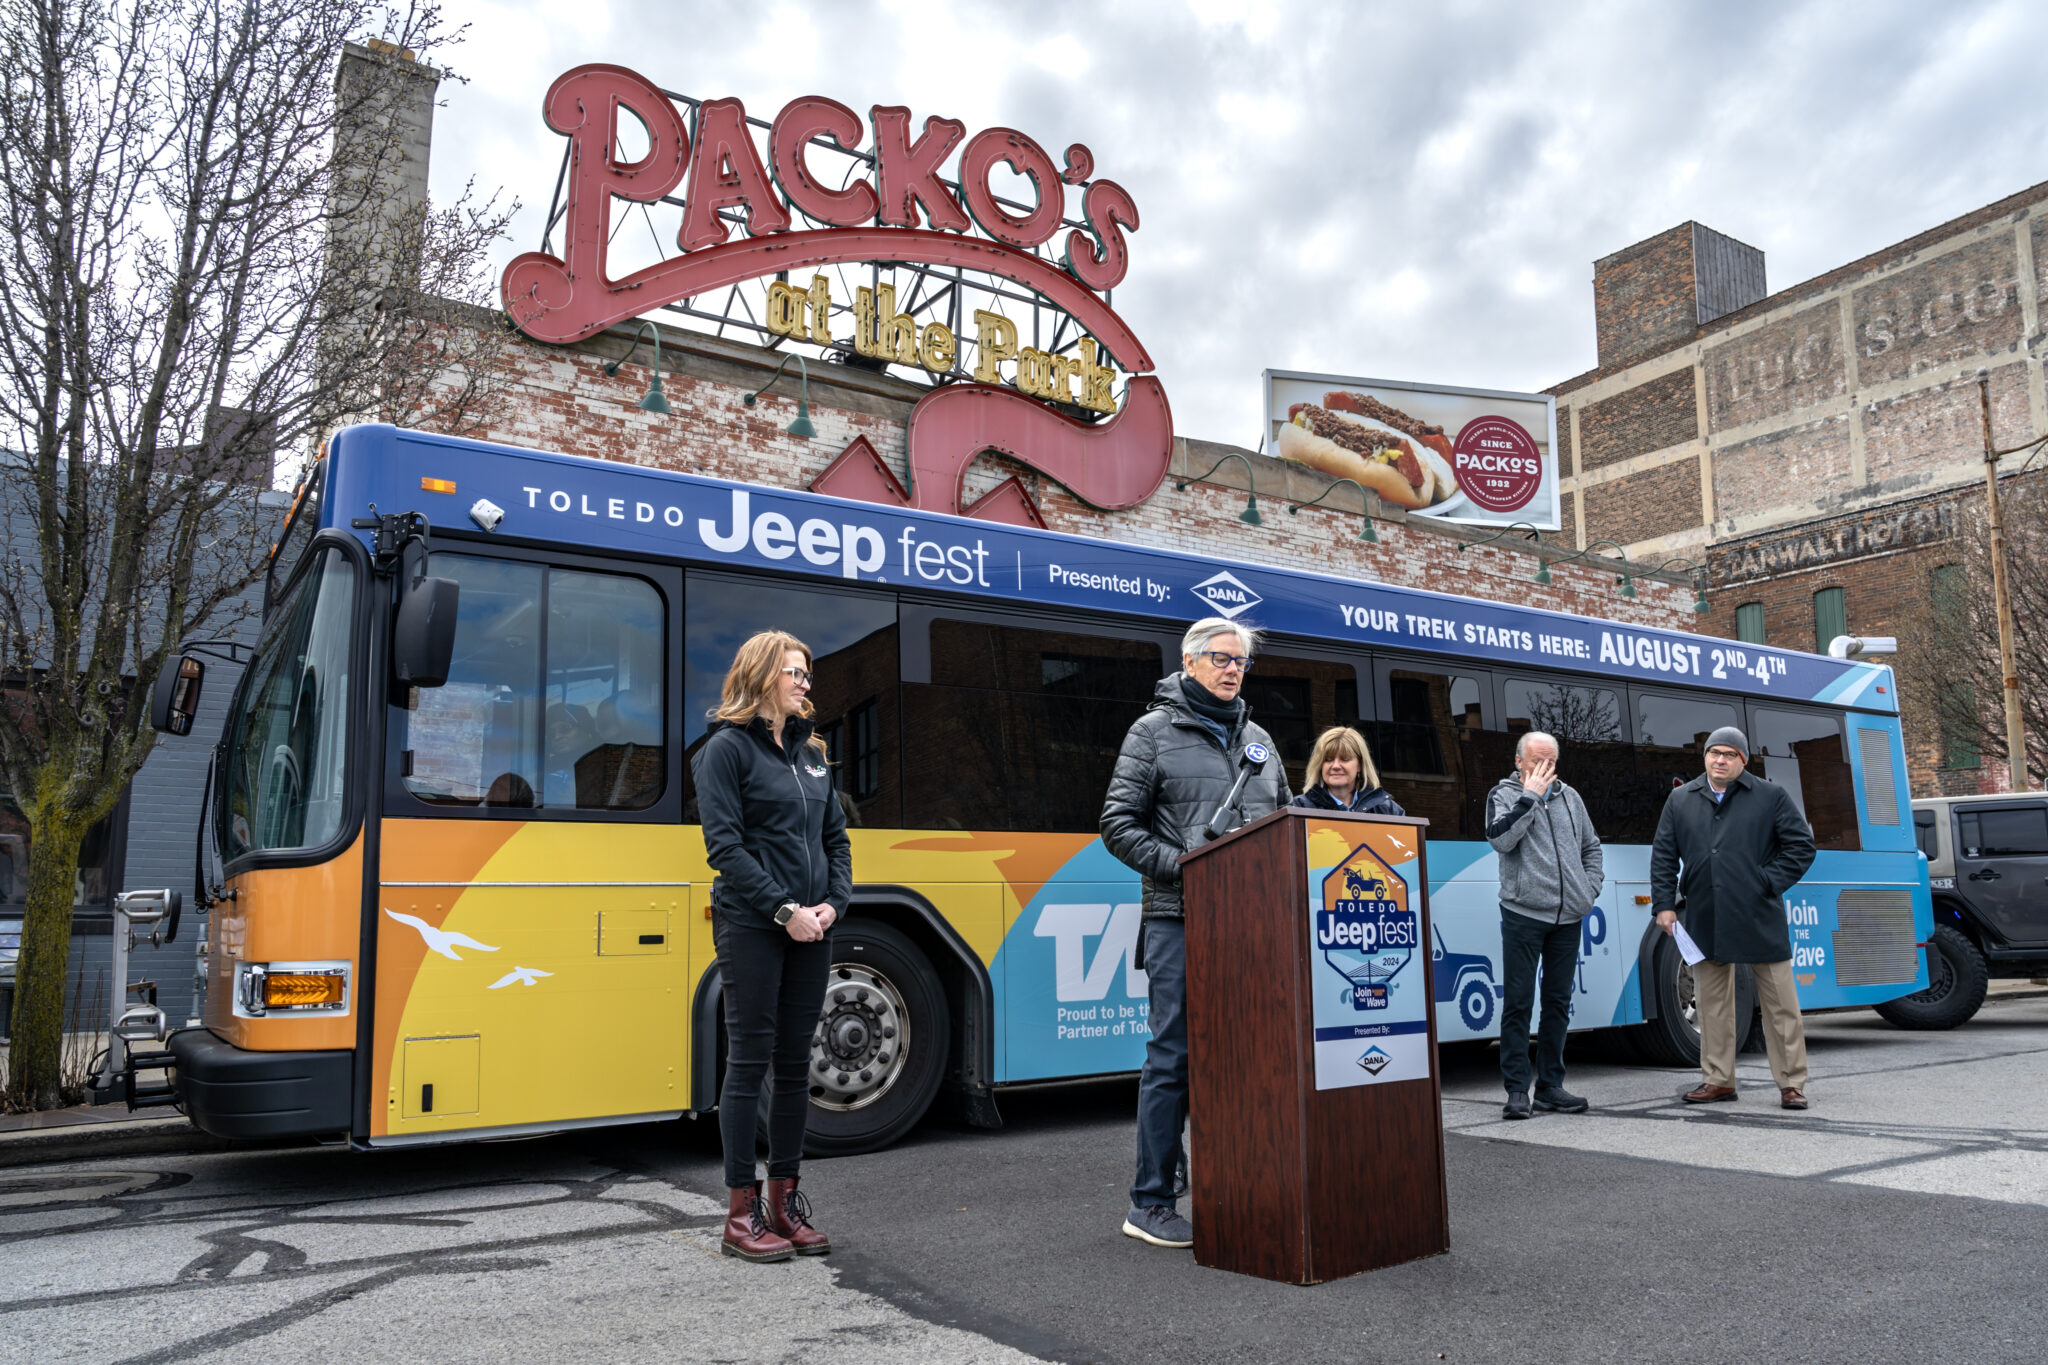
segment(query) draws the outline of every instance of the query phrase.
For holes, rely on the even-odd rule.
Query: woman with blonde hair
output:
[[[1290,803],[1297,807],[1403,816],[1405,810],[1379,783],[1380,779],[1363,735],[1352,727],[1327,728],[1316,741],[1306,769],[1307,789]]]
[[[852,891],[850,842],[808,700],[813,659],[808,646],[783,631],[760,631],[739,647],[692,767],[708,860],[717,874],[710,894],[728,1037],[727,1064],[719,1105],[729,1204],[721,1251],[752,1262],[828,1253],[830,1241],[810,1223],[810,1205],[797,1186],[809,1104],[807,1069],[831,961],[831,929],[845,915]],[[755,1176],[756,1124],[761,1089],[771,1064],[774,1072],[766,1193]]]

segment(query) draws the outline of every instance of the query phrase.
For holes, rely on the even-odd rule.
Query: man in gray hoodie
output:
[[[1571,1113],[1585,1112],[1588,1101],[1564,1089],[1564,1048],[1583,917],[1594,904],[1603,884],[1603,849],[1579,793],[1555,776],[1559,750],[1555,737],[1533,730],[1520,736],[1516,749],[1516,774],[1502,780],[1488,795],[1485,834],[1498,856],[1502,927],[1504,993],[1501,1030],[1501,1069],[1508,1096],[1503,1112],[1507,1120],[1531,1117],[1529,1027],[1540,962],[1543,1005],[1536,1051],[1535,1108]]]

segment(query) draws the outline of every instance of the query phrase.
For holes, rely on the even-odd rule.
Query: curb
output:
[[[225,1151],[237,1145],[203,1132],[182,1116],[152,1118],[0,1132],[0,1168],[128,1155],[149,1155]]]

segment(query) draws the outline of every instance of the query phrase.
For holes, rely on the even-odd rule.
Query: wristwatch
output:
[[[791,920],[799,907],[796,901],[784,901],[774,912],[773,921],[779,927],[786,926]]]

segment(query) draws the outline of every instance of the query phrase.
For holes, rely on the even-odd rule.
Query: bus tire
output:
[[[1632,1028],[1632,1040],[1650,1065],[1690,1069],[1701,1064],[1701,1041],[1692,975],[1670,935],[1661,935],[1653,952],[1653,987],[1656,991],[1657,1017]],[[1738,1046],[1745,1040],[1758,1007],[1753,978],[1747,970],[1738,970],[1735,982],[1735,1016],[1740,1032]]]
[[[1915,1031],[1951,1030],[1973,1017],[1986,997],[1989,978],[1987,963],[1975,944],[1953,926],[1936,926],[1930,946],[1931,985],[1924,991],[1875,1005],[1876,1012],[1894,1026]]]
[[[806,1154],[819,1157],[859,1154],[887,1147],[902,1138],[927,1112],[943,1081],[953,1037],[944,985],[921,951],[899,930],[856,913],[834,935],[834,960],[813,1045]]]

